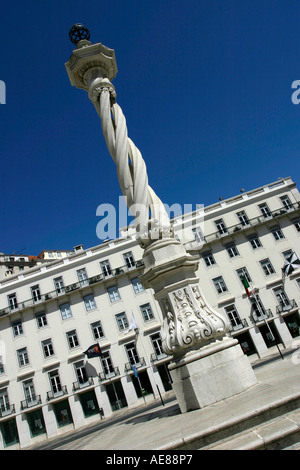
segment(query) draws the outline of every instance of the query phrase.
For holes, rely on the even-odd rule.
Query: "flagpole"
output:
[[[261,308],[261,307],[257,298],[256,294],[254,294],[254,299],[255,297],[256,304],[259,310],[263,317],[264,321],[268,328],[272,339],[274,341],[276,341],[276,340],[267,321],[266,322],[265,314]],[[276,342],[276,346],[279,352],[282,359],[284,359],[284,358],[278,344]]]
[[[152,367],[150,367],[150,361],[142,338],[141,337],[141,342],[144,352],[147,362],[149,365],[149,367],[151,370],[152,375],[156,386],[159,394],[159,396],[163,406],[165,406],[164,402],[162,398],[160,390],[156,380],[155,375],[153,371]],[[136,334],[136,345],[139,334],[139,328],[136,328],[135,332]],[[133,311],[132,314],[133,316]]]

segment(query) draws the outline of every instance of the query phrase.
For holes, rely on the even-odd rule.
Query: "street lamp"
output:
[[[257,382],[247,356],[243,353],[238,341],[228,335],[229,325],[226,317],[209,306],[202,294],[197,273],[199,258],[187,252],[184,245],[174,237],[170,220],[162,202],[149,185],[146,165],[140,152],[128,136],[126,121],[121,108],[117,103],[115,88],[111,82],[117,73],[115,52],[100,43],[91,44],[89,40],[90,34],[85,26],[77,24],[70,29],[70,39],[77,47],[65,65],[72,85],[87,91],[101,120],[103,134],[109,151],[116,165],[118,180],[127,204],[135,220],[135,228],[137,241],[143,249],[144,272],[140,278],[145,288],[152,288],[163,314],[163,323],[161,333],[163,349],[172,358],[169,369],[177,399],[182,412],[197,409],[241,392]]]

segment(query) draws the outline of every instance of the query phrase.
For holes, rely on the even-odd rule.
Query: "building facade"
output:
[[[149,400],[164,397],[172,388],[167,366],[170,360],[162,350],[160,334],[162,314],[151,290],[144,289],[139,277],[143,272],[142,250],[136,241],[134,231],[130,229],[122,232],[120,238],[85,250],[81,247],[69,256],[39,265],[0,280],[0,416],[0,448],[22,448],[111,415],[118,409],[137,406]],[[199,256],[198,272],[201,290],[211,306],[227,316],[231,325],[230,334],[237,338],[251,362],[279,349],[289,348],[300,335],[300,268],[283,279],[282,268],[286,259],[293,253],[300,256],[300,196],[295,184],[289,177],[206,207],[202,211],[200,219],[196,211],[185,216],[185,224],[191,235],[191,241],[185,242],[187,250]],[[93,344],[99,344],[102,356],[89,358],[85,352]],[[180,239],[182,231],[182,217],[173,219],[174,235]]]

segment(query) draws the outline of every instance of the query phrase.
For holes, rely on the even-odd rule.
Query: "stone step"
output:
[[[230,419],[220,420],[217,426],[208,427],[200,432],[185,437],[183,442],[168,447],[174,450],[193,450],[197,449],[202,450],[221,450],[222,446],[227,449],[241,449],[286,448],[293,445],[296,448],[298,442],[300,442],[300,395],[299,392],[294,395],[277,400],[273,403],[252,409],[244,414],[239,412],[233,413]]]
[[[271,450],[292,449],[296,450],[300,445],[300,410],[294,412],[290,412],[283,416],[273,419],[266,423],[252,428],[233,436],[229,437],[211,445],[202,447],[201,450]]]

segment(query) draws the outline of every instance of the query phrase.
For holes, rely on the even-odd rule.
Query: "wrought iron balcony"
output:
[[[126,363],[125,366],[125,370],[124,368],[125,373],[128,373],[133,372],[132,366],[136,367],[137,370],[142,367],[146,366],[146,365],[145,361],[143,357],[141,357],[138,362],[132,364],[131,362]]]
[[[15,413],[15,405],[11,405],[5,406],[1,406],[0,411],[0,418],[2,418],[10,415]]]
[[[268,319],[269,318],[273,317],[273,314],[271,310],[270,309],[266,309],[265,311],[260,314],[259,314],[255,312],[250,315],[251,320],[256,324],[260,322]]]
[[[52,390],[47,392],[47,401],[49,401],[56,398],[61,396],[69,394],[66,386],[62,386],[60,390],[54,391]]]
[[[101,382],[112,379],[113,378],[120,375],[120,372],[118,367],[113,368],[113,369],[106,372],[100,372],[99,375],[98,373],[100,382]]]
[[[21,410],[22,410],[36,406],[42,403],[41,399],[41,395],[34,395],[30,398],[26,399],[22,401],[21,402],[20,407],[21,405]]]
[[[280,315],[291,311],[292,310],[297,308],[298,306],[295,300],[293,298],[292,300],[284,302],[281,302],[281,304],[277,306],[276,307],[276,313]]]
[[[86,381],[79,381],[73,382],[73,391],[77,391],[90,386],[94,384],[94,382],[93,377],[89,377]]]
[[[165,361],[163,360],[169,359],[172,357],[168,355],[163,352],[159,354],[153,353],[151,354],[150,358],[150,362],[152,363],[156,363],[160,361]]]
[[[229,328],[229,332],[231,333],[241,329],[245,328],[249,326],[247,320],[245,319],[239,319],[239,323],[231,324],[230,324]]]

